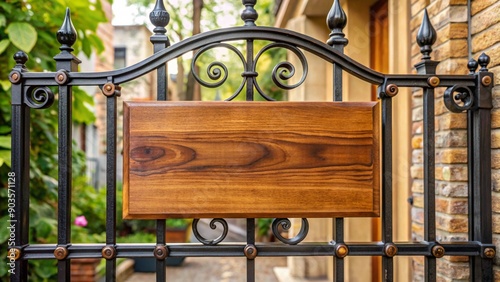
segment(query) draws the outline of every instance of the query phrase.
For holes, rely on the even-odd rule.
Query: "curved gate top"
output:
[[[484,54],[468,63],[469,75],[436,75],[437,62],[431,59],[432,46],[436,40],[436,33],[425,13],[417,38],[423,58],[416,66],[417,74],[396,75],[377,72],[344,55],[344,47],[349,43],[343,32],[348,20],[339,2],[335,0],[326,20],[331,33],[326,43],[289,30],[257,26],[256,0],[243,0],[244,9],[241,15],[244,26],[209,31],[171,45],[167,35],[169,15],[159,0],[150,15],[155,30],[151,38],[155,54],[137,64],[121,69],[103,72],[77,72],[79,61],[72,53],[77,36],[68,11],[57,36],[61,51],[55,58],[58,69],[54,72],[30,72],[26,69],[27,55],[19,51],[14,57],[16,64],[9,76],[12,86],[12,171],[15,176],[15,214],[18,226],[15,231],[15,245],[8,250],[15,256],[16,273],[11,276],[11,281],[28,281],[28,260],[58,259],[58,281],[69,281],[71,258],[106,258],[106,281],[116,280],[116,258],[155,257],[157,281],[166,281],[166,257],[245,257],[247,261],[246,281],[255,281],[255,261],[262,257],[285,256],[329,256],[334,258],[335,281],[344,281],[344,257],[349,256],[381,256],[383,281],[393,281],[394,256],[421,256],[425,258],[425,271],[429,281],[436,281],[436,260],[445,256],[469,256],[472,281],[493,281],[492,261],[496,251],[492,243],[491,188],[491,119],[493,75],[487,68],[490,58]],[[90,245],[72,244],[71,237],[72,90],[72,86],[99,86],[106,98],[106,185],[107,197],[105,242]],[[424,130],[424,241],[396,243],[393,239],[392,191],[393,186],[392,136],[396,131],[392,125],[392,101],[401,87],[423,88]],[[469,241],[458,244],[440,242],[436,239],[434,90],[445,87],[444,103],[451,112],[468,112],[469,226]],[[29,243],[29,177],[30,111],[53,107],[57,100],[59,114],[58,240],[57,244],[33,245]],[[168,102],[166,63],[194,50],[193,65],[204,52],[215,48],[224,48],[240,59],[243,70],[237,89],[227,100],[241,96],[247,102]],[[317,103],[256,102],[257,99],[274,100],[258,83],[257,64],[263,53],[275,48],[285,49],[298,58],[299,67],[287,61],[281,62],[272,68],[271,79],[278,88],[288,90],[300,87],[315,70],[309,68],[305,51],[331,63],[334,101]],[[116,208],[117,170],[124,170],[124,216],[128,218],[156,219],[156,244],[117,244],[116,239]],[[124,168],[117,167],[117,105],[122,84],[153,71],[157,72],[157,102],[124,102]],[[382,241],[361,244],[344,241],[344,216],[380,216],[382,220]],[[378,103],[341,103],[343,94],[342,78],[344,71],[378,87]],[[192,217],[194,233],[200,244],[172,244],[165,240],[165,218]],[[308,232],[308,217],[327,217],[333,220],[334,236],[330,242],[302,243]],[[204,87],[218,88],[227,81],[229,70],[224,63],[216,61],[209,65],[205,77],[194,71],[194,78]],[[228,231],[226,217],[246,218],[246,242],[221,243]],[[272,230],[280,243],[258,243],[255,239],[255,221],[256,217],[273,217]],[[211,224],[220,223],[223,229],[219,238],[208,239],[199,234],[197,224],[202,217],[214,218]],[[289,217],[302,218],[302,225],[296,237],[286,239],[279,231],[291,229]],[[270,42],[258,51],[254,49],[257,39]],[[58,100],[52,91],[58,88]]]

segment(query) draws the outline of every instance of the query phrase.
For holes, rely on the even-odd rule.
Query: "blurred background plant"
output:
[[[58,52],[60,46],[55,36],[63,21],[66,7],[71,8],[73,21],[78,33],[78,40],[74,46],[76,54],[82,53],[89,58],[93,52],[103,52],[103,44],[96,34],[98,24],[107,21],[100,1],[84,0],[60,1],[34,0],[9,0],[0,2],[0,76],[0,176],[0,186],[0,203],[7,203],[6,175],[10,170],[11,128],[10,83],[7,79],[9,72],[15,64],[13,57],[14,53],[22,49],[30,58],[26,65],[30,71],[54,71],[56,67],[53,58]],[[57,129],[57,100],[51,108],[43,110],[31,110],[30,193],[30,243],[57,243]],[[85,154],[73,143],[73,200],[73,210],[72,219],[84,213],[92,220],[87,227],[73,226],[73,239],[83,242],[96,242],[102,240],[102,226],[104,222],[103,202],[95,201],[99,196],[99,192],[87,185],[85,169]],[[89,124],[95,121],[93,111],[93,98],[79,88],[74,88],[73,113],[73,122]],[[55,281],[57,269],[55,260],[31,260],[30,265],[29,281]],[[1,204],[0,209],[0,244],[4,246],[9,235],[5,225],[7,224],[7,205]],[[8,281],[7,265],[3,262],[0,266],[0,281]],[[6,257],[6,248],[1,248],[0,257]]]

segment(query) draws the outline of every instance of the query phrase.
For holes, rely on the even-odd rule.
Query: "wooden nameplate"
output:
[[[378,103],[372,102],[362,103],[310,102],[124,102],[124,173],[123,210],[125,219],[210,218],[339,217],[371,217],[379,215],[380,179],[379,137],[380,116]]]

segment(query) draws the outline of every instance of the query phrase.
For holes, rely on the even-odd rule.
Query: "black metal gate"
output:
[[[334,2],[327,19],[328,26],[331,31],[327,44],[288,30],[255,26],[258,15],[254,8],[257,0],[242,0],[245,8],[241,15],[245,26],[216,30],[197,35],[171,46],[165,31],[170,18],[160,0],[150,15],[151,22],[156,26],[151,40],[156,54],[135,65],[114,71],[95,73],[76,72],[79,61],[71,52],[77,36],[68,13],[56,39],[61,43],[60,54],[56,55],[57,72],[31,73],[24,67],[29,57],[21,51],[14,56],[16,64],[9,77],[12,84],[12,173],[16,178],[15,189],[15,218],[18,223],[15,233],[15,246],[8,251],[15,255],[17,272],[11,276],[11,281],[28,281],[28,260],[57,259],[59,281],[70,281],[70,260],[77,258],[106,258],[106,281],[114,281],[116,274],[116,258],[155,257],[157,281],[166,281],[165,257],[247,257],[247,281],[255,281],[255,261],[260,257],[293,256],[329,256],[334,258],[335,281],[344,281],[344,257],[349,256],[382,256],[382,280],[393,281],[393,257],[398,256],[423,256],[425,260],[425,276],[427,281],[436,281],[436,260],[444,256],[468,256],[470,260],[471,281],[493,281],[493,261],[495,250],[492,240],[491,173],[491,119],[493,75],[487,68],[490,58],[483,53],[477,61],[471,60],[468,65],[470,75],[439,75],[435,73],[438,62],[431,60],[432,46],[436,39],[436,33],[425,14],[417,39],[422,55],[422,61],[416,65],[418,74],[396,75],[378,73],[345,56],[343,51],[348,42],[343,32],[347,19],[338,1]],[[247,241],[241,243],[221,244],[200,238],[201,244],[170,244],[165,241],[165,220],[157,220],[157,243],[146,245],[116,243],[116,191],[117,105],[121,84],[152,71],[157,71],[157,100],[167,100],[167,76],[165,63],[193,50],[199,53],[216,46],[223,46],[237,53],[245,67],[241,86],[229,101],[242,94],[251,102],[257,94],[270,101],[257,82],[256,61],[260,56],[254,54],[254,40],[265,40],[273,42],[265,48],[284,48],[296,54],[304,67],[303,76],[296,85],[283,84],[274,78],[289,79],[279,71],[285,69],[293,73],[294,67],[291,63],[282,63],[273,70],[273,79],[278,87],[292,89],[303,83],[307,74],[307,61],[302,50],[307,51],[331,63],[333,68],[334,101],[342,101],[342,76],[344,71],[377,86],[381,105],[382,181],[382,241],[365,244],[344,242],[344,218],[333,218],[334,236],[330,242],[305,243],[296,244],[307,235],[307,219],[303,219],[303,228],[295,239],[281,239],[282,243],[255,243],[255,219],[247,218]],[[72,86],[100,86],[107,101],[107,175],[106,242],[90,245],[72,244],[70,239],[72,138]],[[398,87],[414,87],[423,89],[424,125],[424,195],[425,242],[395,243],[393,239],[392,184],[392,100],[398,93]],[[469,242],[442,244],[436,240],[434,90],[438,87],[446,87],[444,101],[450,112],[468,112],[469,230]],[[59,100],[59,132],[58,245],[30,245],[28,241],[29,222],[30,126],[30,111],[51,107],[55,99],[49,86],[58,86]],[[212,72],[210,78],[219,80],[226,70],[222,64],[216,64],[217,70]],[[243,53],[228,42],[242,39],[247,45]],[[287,219],[275,219],[273,228],[291,224]],[[198,82],[206,86],[215,86],[197,77]],[[223,224],[223,234],[227,232],[227,224]]]

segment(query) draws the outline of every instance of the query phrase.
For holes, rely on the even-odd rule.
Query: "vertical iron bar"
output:
[[[254,81],[255,77],[252,73],[256,71],[253,66],[254,62],[254,47],[253,40],[249,39],[248,41],[247,39],[247,61],[246,70],[245,72],[247,73],[246,80],[247,80],[246,85],[246,101],[253,101],[254,99]]]
[[[331,32],[327,41],[327,44],[331,46],[335,50],[343,54],[344,52],[344,48],[348,43],[348,42],[343,31],[347,23],[347,16],[342,8],[339,0],[334,0],[331,8],[327,16],[326,22],[328,27]],[[339,102],[343,100],[343,71],[341,66],[334,63],[333,66],[333,100]],[[336,218],[332,220],[334,228],[333,232],[334,236],[334,241],[337,243],[344,243],[344,218]],[[344,259],[336,256],[334,258],[334,271],[335,281],[344,281]]]
[[[58,124],[59,132],[58,162],[59,166],[58,205],[58,245],[66,247],[70,244],[71,238],[71,198],[72,168],[72,131],[71,127],[72,121],[72,88],[64,85],[59,88],[59,120]],[[58,260],[58,281],[70,281],[70,259]]]
[[[424,90],[423,102],[424,120],[424,142],[423,140],[424,148],[424,240],[430,243],[436,242],[436,229],[435,206],[435,133],[434,100],[434,89],[426,88]],[[425,258],[425,271],[426,281],[436,281],[436,258],[429,256]]]
[[[473,234],[472,241],[477,241],[483,244],[492,244],[492,232],[491,173],[491,129],[491,114],[490,109],[479,109],[473,112],[472,124],[473,138],[473,157],[475,166],[471,168],[473,172],[472,188],[473,214],[474,219],[473,224]],[[482,253],[480,257],[472,257],[473,273],[472,277],[474,281],[493,281],[492,260],[484,257]]]
[[[24,103],[23,99],[24,95],[23,84],[21,83],[16,85],[12,85],[12,117],[11,156],[12,161],[11,166],[15,185],[14,189],[15,193],[15,211],[14,218],[11,219],[13,224],[17,227],[15,230],[15,245],[21,248],[29,244],[29,179],[30,147],[30,110]],[[27,260],[20,259],[15,262],[15,272],[10,277],[10,281],[23,282],[28,281],[27,275],[28,271],[28,264]]]
[[[474,209],[475,205],[475,194],[473,190],[474,188],[474,159],[475,161],[474,152],[474,132],[473,128],[474,124],[474,111],[467,111],[467,140],[468,176],[468,240],[472,241],[474,237],[474,227],[476,226]],[[479,275],[476,271],[476,261],[474,257],[469,257],[470,281],[473,281]]]
[[[392,162],[392,101],[392,97],[383,97],[381,101],[382,105],[382,180],[382,206],[381,210],[382,214],[382,239],[385,244],[393,242],[392,221],[393,210],[392,207],[392,198],[393,180],[392,173],[393,169]],[[382,281],[393,281],[394,279],[393,257],[382,256]]]
[[[156,0],[155,7],[149,16],[151,23],[155,26],[154,33],[150,38],[150,40],[153,45],[154,54],[170,46],[170,41],[166,34],[166,27],[170,21],[170,17],[164,5],[163,0]],[[166,101],[168,98],[168,77],[167,65],[165,64],[157,68],[157,101]],[[166,224],[165,220],[157,220],[156,223],[156,241],[157,246],[165,246],[166,242]],[[156,260],[156,282],[162,282],[166,281],[166,259]]]
[[[157,246],[165,246],[166,244],[166,221],[164,220],[157,220],[156,223],[156,229],[157,243],[156,241]],[[162,282],[166,281],[166,260],[164,259],[162,260],[156,260],[156,281],[158,282]]]
[[[435,133],[434,88],[424,87],[423,90],[423,139],[424,149],[423,153],[424,157],[424,240],[432,246],[436,243],[435,200]],[[437,38],[437,34],[430,21],[427,10],[425,8],[421,26],[416,37],[422,56],[422,61],[415,65],[418,74],[427,75],[434,75],[436,72],[436,68],[439,62],[431,60],[432,46],[435,42]],[[425,257],[425,264],[424,268],[426,281],[436,281],[436,257],[432,255]]]
[[[62,84],[59,88],[58,138],[58,237],[58,246],[67,248],[71,243],[71,206],[72,184],[72,87]],[[59,54],[54,57],[55,58],[57,71],[74,72],[78,71],[78,64],[82,62],[72,54],[73,48],[71,47],[76,41],[77,36],[76,31],[71,21],[70,11],[68,8],[61,28],[57,33],[57,39],[61,45]],[[70,260],[65,258],[58,261],[58,281],[70,281]]]
[[[117,141],[117,102],[116,91],[114,95],[108,96],[106,109],[107,115],[106,128],[106,140],[107,144],[106,151],[106,192],[106,245],[110,245],[114,247],[116,244],[116,171],[117,167],[116,162],[116,155],[117,149],[116,145]],[[106,261],[106,281],[116,281],[116,259],[114,258]]]
[[[247,221],[247,245],[254,245],[255,243],[255,219],[253,218],[248,218]],[[248,259],[247,257],[247,282],[254,282],[255,280],[255,259]]]
[[[487,55],[483,54],[477,59],[482,68],[476,75],[477,79],[475,93],[477,108],[474,108],[469,118],[469,131],[471,131],[469,143],[473,147],[468,150],[472,152],[472,165],[467,168],[472,171],[472,180],[469,179],[470,191],[469,199],[472,203],[472,208],[473,220],[469,228],[469,232],[472,236],[469,241],[481,242],[482,248],[479,256],[471,257],[471,278],[475,281],[493,281],[493,258],[486,255],[493,250],[492,241],[492,206],[491,183],[491,129],[492,87],[493,76],[486,67],[491,60]]]

